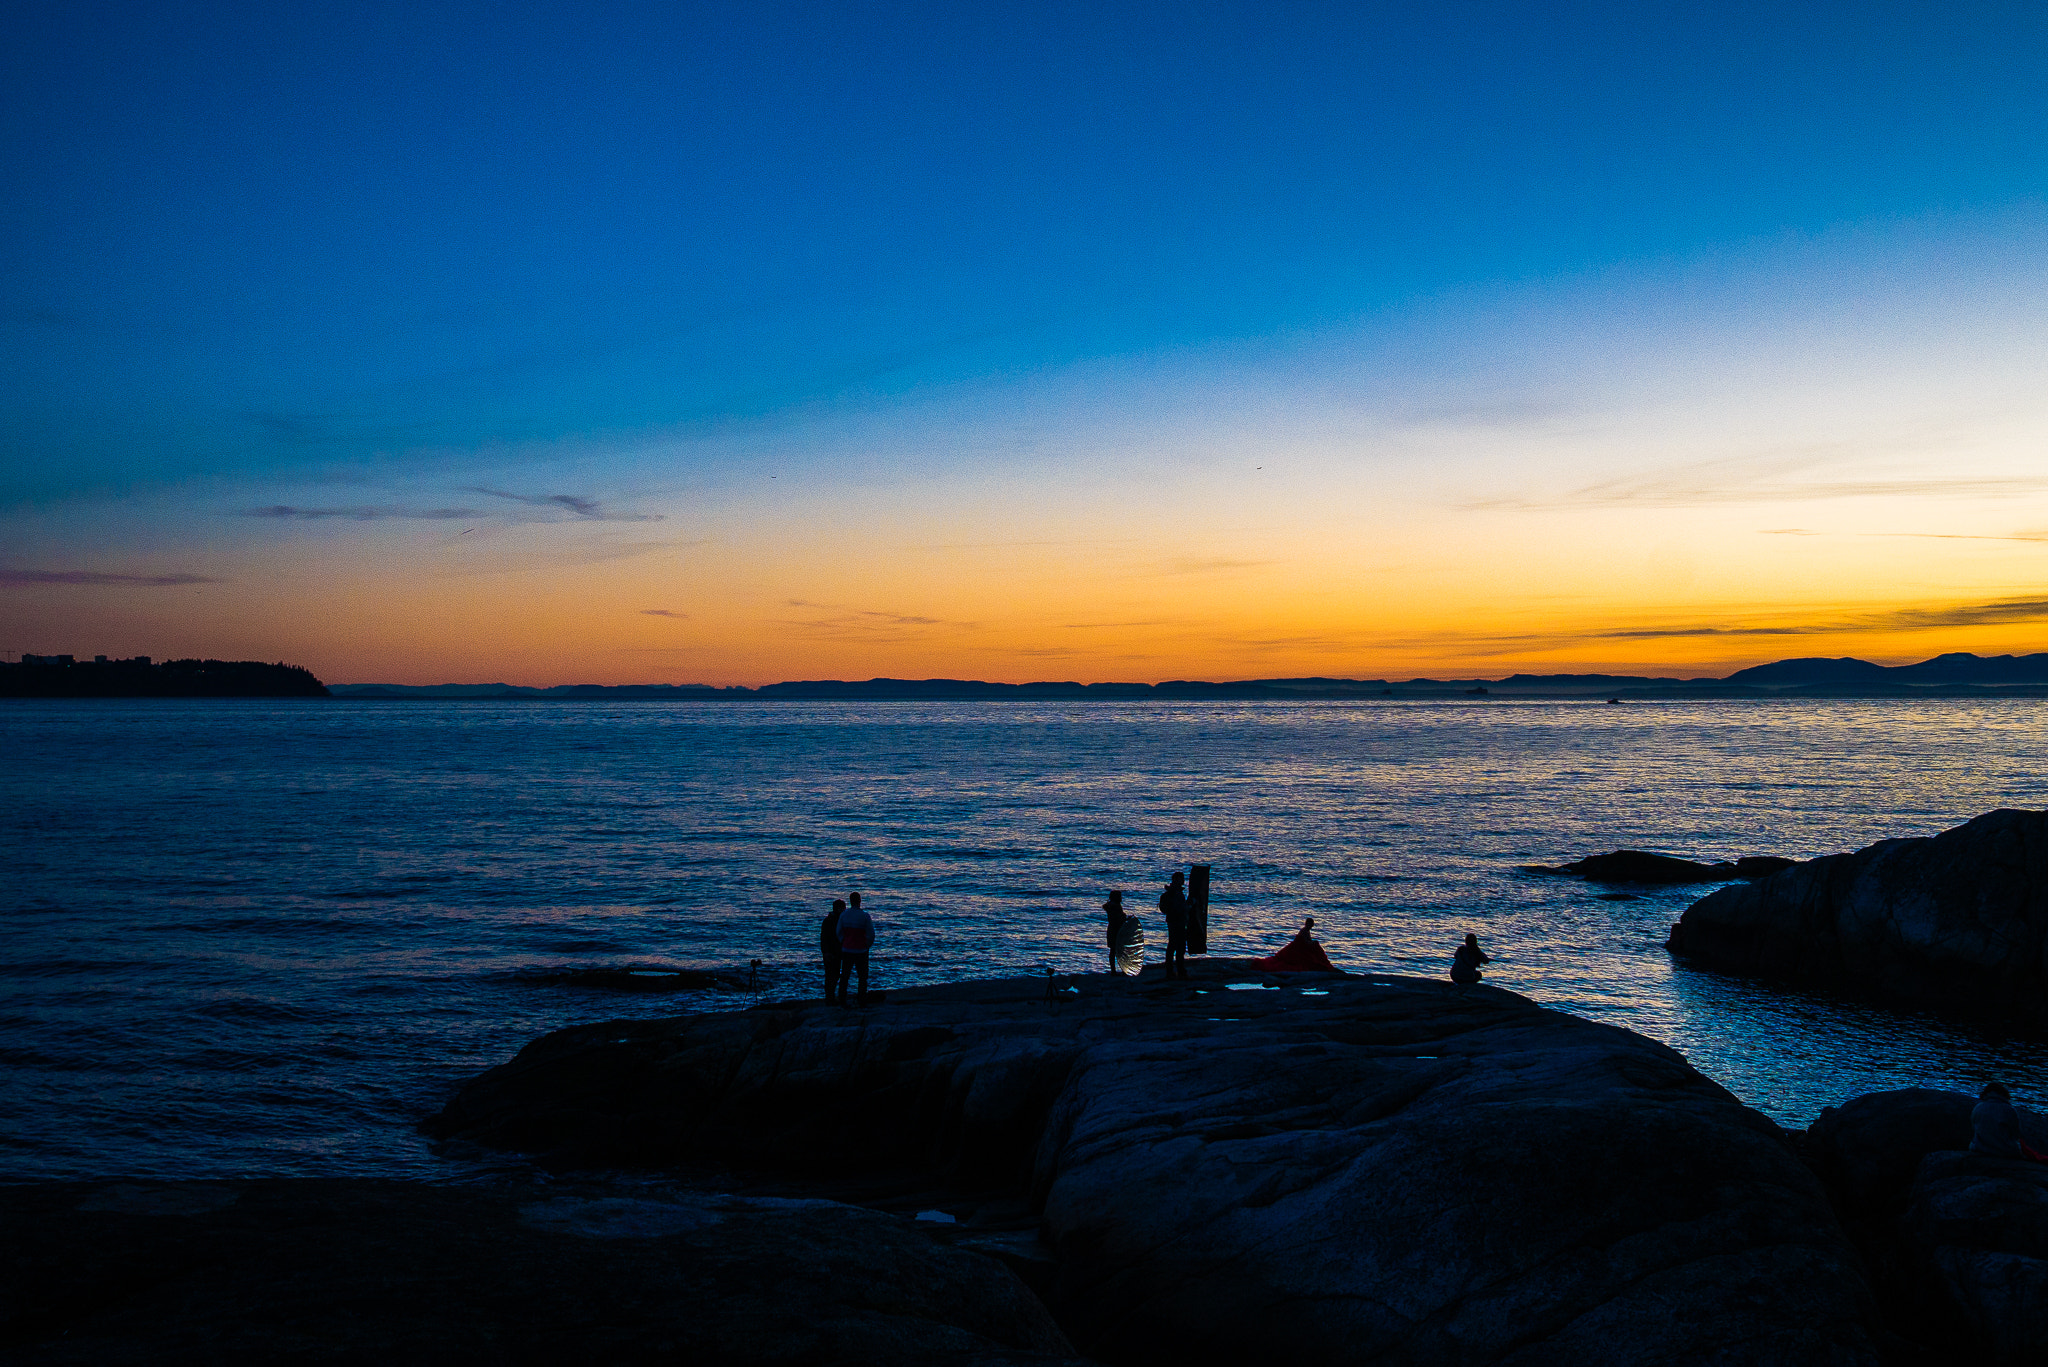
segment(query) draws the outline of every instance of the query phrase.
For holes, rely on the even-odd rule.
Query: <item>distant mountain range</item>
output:
[[[1300,699],[1373,697],[1614,698],[1620,699],[1773,697],[1998,696],[2048,696],[2048,653],[1986,657],[1958,651],[1906,666],[1883,666],[1852,658],[1798,658],[1743,669],[1728,676],[1685,679],[1595,674],[1517,674],[1501,679],[1358,680],[1318,677],[1225,682],[1173,681],[1156,684],[1055,681],[1014,684],[949,679],[784,682],[756,688],[691,685],[565,685],[540,689],[499,683],[434,685],[332,684],[334,696],[361,699],[703,700],[768,699],[974,700],[979,699]]]

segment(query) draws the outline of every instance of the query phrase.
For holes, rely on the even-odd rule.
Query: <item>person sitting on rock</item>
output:
[[[1475,984],[1481,980],[1480,965],[1489,963],[1490,959],[1479,946],[1475,934],[1468,933],[1462,945],[1455,951],[1450,976],[1452,982],[1463,985]]]
[[[2022,1139],[2019,1113],[2011,1104],[2009,1092],[2003,1084],[1992,1080],[1980,1090],[1979,1101],[1972,1111],[1973,1136],[1968,1149],[1973,1153],[1996,1158],[2019,1159],[2048,1163],[2048,1158],[2027,1146]]]
[[[1309,917],[1302,928],[1290,943],[1274,955],[1254,960],[1251,967],[1261,971],[1278,972],[1338,972],[1328,958],[1319,942],[1311,937],[1315,922],[1313,917]]]

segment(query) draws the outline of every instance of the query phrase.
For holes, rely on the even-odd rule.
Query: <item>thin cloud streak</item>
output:
[[[1539,644],[1561,646],[1577,642],[1631,640],[1779,637],[1936,631],[1961,627],[2007,625],[2048,621],[2048,598],[2016,598],[1929,608],[1907,608],[1844,615],[1825,620],[1769,625],[1693,625],[1615,629],[1602,631],[1528,634],[1471,638],[1476,641],[1494,644]]]
[[[579,519],[594,521],[647,522],[664,520],[664,515],[623,513],[607,510],[596,500],[568,494],[528,495],[481,486],[465,486],[464,490],[536,507],[565,510]]]
[[[656,609],[641,609],[639,614],[675,620],[689,620],[689,614],[676,612],[671,610],[656,608]]]
[[[444,520],[460,520],[481,517],[482,513],[472,509],[443,508],[439,509],[409,509],[398,507],[307,507],[279,504],[242,510],[239,515],[249,517],[294,520],[315,520],[338,519],[369,521],[392,519]]]
[[[788,607],[826,612],[833,615],[799,619],[784,619],[784,624],[815,635],[874,641],[899,641],[925,637],[931,627],[969,632],[979,628],[979,622],[952,621],[919,615],[877,610],[858,609],[791,598],[785,602]]]
[[[158,575],[139,575],[80,571],[0,570],[0,585],[18,586],[55,585],[162,587],[219,583],[224,581],[211,577],[185,573]]]

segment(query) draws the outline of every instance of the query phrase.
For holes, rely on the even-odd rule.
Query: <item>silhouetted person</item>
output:
[[[868,994],[869,954],[875,932],[872,920],[862,907],[860,893],[850,893],[848,908],[841,915],[839,923],[840,959],[837,998],[840,1005],[848,1005],[848,992],[853,972],[858,969],[860,1003],[864,1004]]]
[[[1108,898],[1102,905],[1107,918],[1106,937],[1111,973],[1121,972],[1123,952],[1127,936],[1125,925],[1129,918],[1123,907],[1123,893],[1121,889],[1111,891]]]
[[[1320,944],[1313,938],[1314,918],[1310,916],[1291,942],[1274,955],[1254,960],[1251,966],[1262,971],[1291,972],[1317,971],[1336,972]]]
[[[1176,870],[1159,899],[1158,905],[1166,921],[1168,936],[1166,967],[1167,976],[1185,979],[1189,976],[1185,967],[1188,909],[1184,886],[1184,874]]]
[[[1462,945],[1455,951],[1450,976],[1454,983],[1467,985],[1479,982],[1482,976],[1480,966],[1491,961],[1479,946],[1475,934],[1468,933]]]
[[[1972,1113],[1973,1136],[1969,1148],[1971,1152],[1990,1157],[2048,1162],[2048,1157],[2034,1151],[2022,1141],[2019,1113],[2012,1105],[2007,1087],[1993,1080],[1984,1085]]]
[[[826,999],[829,1003],[835,997],[840,970],[841,950],[839,936],[839,924],[846,907],[845,900],[834,899],[830,913],[823,919],[821,928],[820,949],[824,962]]]

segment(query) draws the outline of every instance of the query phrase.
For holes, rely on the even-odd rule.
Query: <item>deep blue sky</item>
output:
[[[2048,7],[2005,6],[1567,5],[848,7],[552,5],[14,5],[0,34],[4,486],[13,503],[195,474],[374,465],[419,450],[723,422],[927,384],[1349,320],[1466,284],[1546,279],[1849,225],[2038,203],[2048,179]]]

